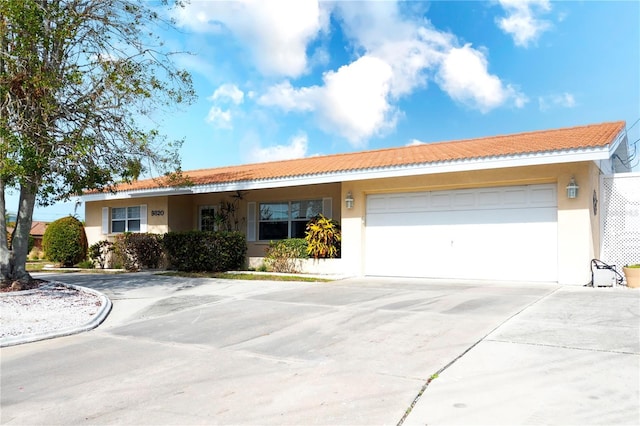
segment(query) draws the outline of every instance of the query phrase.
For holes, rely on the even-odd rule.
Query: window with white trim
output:
[[[216,215],[215,210],[216,210],[214,206],[200,206],[199,211],[199,230],[204,231],[214,231],[217,229],[216,222]]]
[[[102,207],[102,223],[101,230],[103,235],[108,235],[113,233],[134,232],[147,232],[147,204],[127,207]]]
[[[136,232],[141,232],[141,206],[134,206],[130,207],[111,208],[111,233]]]
[[[260,240],[276,240],[290,238],[304,238],[306,226],[307,222],[314,217],[323,212],[323,199],[318,199],[314,200],[304,200],[284,202],[259,203],[258,234]]]

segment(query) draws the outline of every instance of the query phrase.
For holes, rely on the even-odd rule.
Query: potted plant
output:
[[[630,264],[623,267],[623,270],[626,278],[627,286],[631,288],[640,288],[640,264]]]

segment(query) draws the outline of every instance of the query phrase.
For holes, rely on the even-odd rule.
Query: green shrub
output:
[[[230,232],[214,232],[190,231],[188,232],[171,232],[164,235],[162,243],[166,251],[170,268],[182,271],[206,271],[217,272],[238,269],[244,265],[247,248],[246,239],[242,233],[236,231]]]
[[[70,216],[56,220],[48,225],[43,236],[43,249],[48,259],[55,262],[59,262],[63,267],[70,267],[86,259],[87,255],[88,245],[83,224],[75,217]]]
[[[85,260],[78,263],[78,267],[84,269],[93,269],[95,266],[93,261],[91,260]]]
[[[101,269],[105,268],[110,253],[113,252],[113,243],[106,240],[103,240],[93,244],[89,248],[89,257],[93,262],[98,264]]]
[[[122,265],[125,269],[134,271],[144,268],[154,269],[159,267],[163,256],[163,249],[160,235],[149,233],[124,233],[117,236],[113,246],[114,264]]]
[[[111,263],[113,268],[118,269],[125,269],[131,271],[136,270],[135,263],[127,250],[125,238],[125,234],[119,234],[115,237],[112,248]]]
[[[305,239],[308,245],[307,253],[315,259],[324,258],[336,258],[340,257],[341,243],[341,229],[339,223],[333,219],[329,219],[320,214],[309,221],[306,226]]]
[[[157,269],[161,266],[163,255],[163,248],[161,242],[161,236],[157,234],[145,233],[135,233],[131,234],[126,234],[127,245],[139,268]]]
[[[299,272],[301,268],[302,259],[309,257],[307,253],[307,243],[305,239],[299,238],[294,238],[275,241],[271,241],[266,251],[265,260],[265,265],[268,270],[275,272],[290,273]]]

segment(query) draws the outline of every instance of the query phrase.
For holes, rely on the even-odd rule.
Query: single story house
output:
[[[391,276],[491,280],[551,282],[583,286],[591,280],[590,260],[599,255],[600,233],[598,214],[599,175],[623,171],[628,152],[625,122],[620,121],[574,127],[306,158],[190,171],[183,173],[190,181],[188,185],[169,186],[160,179],[141,180],[117,186],[116,192],[84,194],[87,238],[90,244],[124,231],[161,233],[215,228],[214,214],[224,202],[236,201],[239,229],[247,235],[249,261],[255,264],[271,240],[303,236],[306,221],[318,213],[336,219],[342,226],[342,256],[333,266],[333,272],[355,276]]]
[[[42,249],[42,242],[44,234],[49,223],[40,221],[33,221],[32,224],[30,234],[34,239],[34,247],[39,248],[37,249]]]
[[[44,234],[46,229],[49,224],[48,222],[36,221],[32,221],[31,229],[30,234],[34,241],[34,246],[32,247],[42,250],[42,242]],[[13,227],[7,227],[7,234],[13,234]]]

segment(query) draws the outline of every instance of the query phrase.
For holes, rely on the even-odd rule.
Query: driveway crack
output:
[[[559,286],[556,288],[525,306],[521,309],[501,322],[451,361],[430,376],[423,385],[414,399],[406,410],[403,416],[396,425],[401,426],[409,415],[428,387],[430,383],[474,348],[479,344],[484,341],[492,334],[505,324],[531,307],[539,303],[554,294],[562,288]]]
[[[608,350],[593,348],[576,347],[574,346],[558,345],[518,341],[503,340],[499,339],[486,339],[486,341],[492,342],[513,344],[518,345],[523,345],[543,347],[558,348],[563,349],[576,350],[588,352],[596,352],[617,354],[632,355],[640,355],[640,353],[620,350]]]

